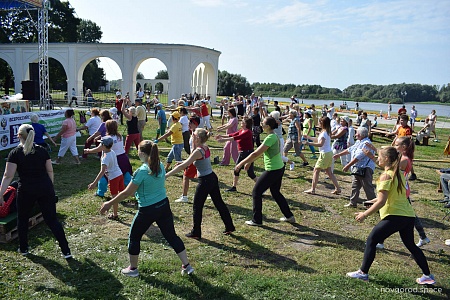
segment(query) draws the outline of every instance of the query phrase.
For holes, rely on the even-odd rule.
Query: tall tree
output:
[[[84,42],[91,43],[100,41],[102,34],[100,27],[93,22],[88,20],[82,20],[75,16],[75,10],[68,1],[52,0],[50,9],[48,13],[49,19],[49,32],[48,36],[49,42]],[[36,43],[38,39],[37,30],[37,10],[23,11],[13,10],[11,11],[0,11],[0,22],[2,25],[0,28],[0,43]],[[49,67],[50,89],[61,89],[66,87],[66,75],[61,64],[54,60],[49,59]],[[0,79],[6,91],[11,86],[13,77],[11,69],[6,67],[6,62],[0,60],[0,70],[6,70],[6,72],[0,72]],[[97,86],[97,82],[105,80],[104,75],[104,71],[98,67],[98,63],[94,60],[87,68],[90,70],[99,69],[92,73],[98,76],[103,76],[95,79],[93,83],[87,83],[92,86]]]
[[[103,34],[100,27],[95,23],[89,20],[82,19],[80,22],[78,26],[78,37],[77,41],[83,43],[99,43]]]

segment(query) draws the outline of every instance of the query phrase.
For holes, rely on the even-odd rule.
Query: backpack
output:
[[[16,188],[12,186],[8,186],[8,187],[3,195],[3,198],[4,202],[3,206],[0,206],[0,218],[3,218],[10,214],[10,212],[15,211],[15,202],[17,193],[16,192]]]

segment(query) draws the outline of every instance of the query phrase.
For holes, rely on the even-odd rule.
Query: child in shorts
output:
[[[182,162],[181,153],[184,145],[182,133],[182,126],[179,121],[181,117],[179,111],[174,111],[171,115],[171,119],[173,123],[167,132],[159,138],[154,141],[154,143],[158,143],[160,141],[165,139],[170,136],[171,138],[172,149],[170,151],[167,158],[167,162],[165,168],[166,172],[167,172],[174,158],[176,162]]]
[[[114,198],[118,194],[125,189],[123,177],[123,174],[119,166],[117,158],[115,152],[111,149],[114,143],[113,137],[106,136],[101,139],[102,150],[101,161],[101,167],[100,171],[94,181],[88,185],[88,189],[92,189],[96,188],[99,180],[105,175],[108,179],[108,183],[111,195]],[[107,218],[114,220],[118,220],[118,204],[113,204],[113,212]]]

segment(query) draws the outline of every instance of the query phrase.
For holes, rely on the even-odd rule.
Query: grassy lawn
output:
[[[173,203],[181,194],[182,176],[168,178],[166,186],[174,215],[176,231],[184,241],[195,272],[193,276],[181,277],[179,259],[157,229],[152,226],[142,240],[139,268],[141,276],[137,278],[128,278],[120,275],[120,269],[128,265],[127,237],[131,221],[136,211],[132,198],[119,205],[120,221],[111,221],[98,213],[102,201],[86,188],[99,171],[99,160],[92,155],[78,167],[67,154],[62,165],[55,166],[55,187],[60,200],[57,205],[58,215],[64,225],[74,259],[65,262],[48,227],[43,223],[29,231],[31,254],[24,258],[17,253],[17,240],[7,244],[0,244],[0,299],[41,299],[46,298],[69,299],[421,299],[446,299],[450,291],[450,247],[444,245],[444,239],[450,239],[449,219],[444,219],[446,211],[438,201],[444,197],[436,191],[439,177],[435,170],[444,167],[450,167],[449,163],[416,162],[414,166],[418,179],[411,183],[413,204],[417,214],[421,218],[431,242],[422,248],[438,283],[426,291],[414,281],[422,273],[396,234],[385,241],[386,250],[379,251],[370,271],[369,283],[345,277],[346,272],[357,270],[361,265],[366,237],[379,219],[375,214],[361,224],[354,221],[354,213],[362,209],[344,208],[351,191],[351,177],[340,171],[341,167],[337,162],[335,173],[344,191],[341,196],[332,195],[333,186],[322,173],[317,189],[318,195],[306,195],[301,192],[310,187],[315,160],[309,159],[311,166],[301,167],[300,159],[294,158],[297,164],[294,171],[285,171],[282,190],[297,220],[297,224],[280,223],[278,219],[283,216],[268,192],[263,201],[264,227],[257,228],[245,225],[244,221],[251,219],[252,211],[251,193],[254,183],[242,172],[237,193],[221,193],[230,210],[237,229],[230,237],[221,234],[224,226],[211,201],[205,203],[201,241],[193,240],[183,237],[192,227],[192,198],[197,184],[192,182],[189,192],[190,203]],[[435,143],[430,140],[430,146],[416,148],[417,159],[440,159],[450,161],[442,153],[446,142]],[[223,191],[232,184],[232,167],[214,166]],[[149,139],[155,139],[156,123],[151,114],[144,136]],[[214,156],[222,156],[221,144],[210,141]],[[134,169],[140,164],[136,150],[132,150],[130,156]],[[170,144],[160,143],[162,161],[167,156]],[[389,144],[390,140],[375,136],[376,146]],[[256,174],[262,171],[262,158],[256,162]],[[77,140],[81,152],[87,134]],[[449,133],[442,131],[437,134],[443,138]],[[1,160],[1,169],[3,173],[5,161]],[[9,151],[3,151],[0,156],[5,157]],[[57,150],[53,149],[52,157],[56,157]]]

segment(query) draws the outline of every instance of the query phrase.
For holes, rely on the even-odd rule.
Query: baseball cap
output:
[[[174,112],[170,115],[176,119],[180,119],[180,113],[177,111]]]
[[[107,147],[111,147],[112,146],[114,142],[112,138],[110,137],[103,137],[101,140],[101,144],[102,144]]]

